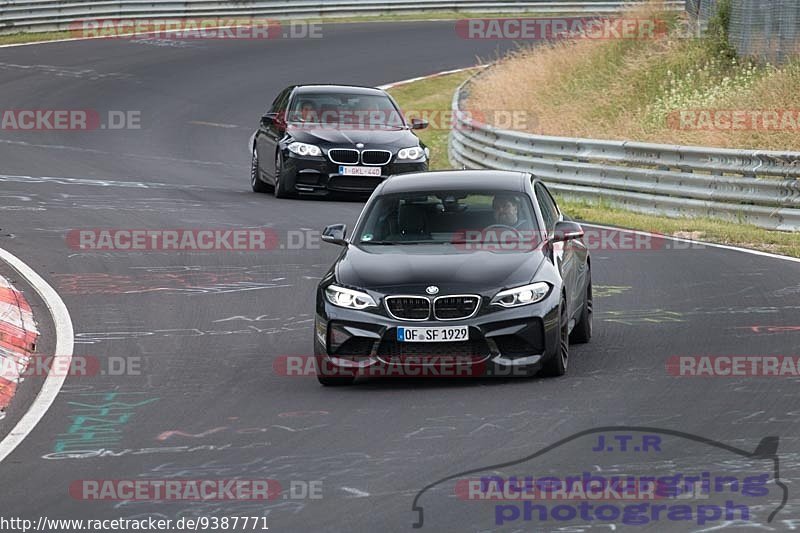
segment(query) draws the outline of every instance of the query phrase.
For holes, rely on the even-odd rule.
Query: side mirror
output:
[[[266,126],[270,126],[275,120],[277,116],[277,113],[272,112],[268,112],[261,116],[261,124],[266,127]]]
[[[563,242],[580,238],[584,236],[584,231],[578,223],[571,221],[561,221],[555,224],[553,242]]]
[[[427,128],[429,126],[429,122],[427,120],[416,118],[412,118],[411,121],[411,129],[414,130],[419,130]]]
[[[348,243],[346,239],[346,234],[347,228],[346,224],[334,224],[326,227],[321,234],[322,241],[342,246],[346,246]]]

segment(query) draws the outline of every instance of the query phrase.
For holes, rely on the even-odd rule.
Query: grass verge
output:
[[[642,214],[608,206],[603,203],[593,203],[567,200],[559,197],[559,204],[565,212],[578,220],[600,224],[652,232],[715,243],[737,246],[800,258],[800,237],[796,234],[767,230],[750,225],[697,217],[672,218]],[[389,90],[404,110],[422,108],[449,111],[453,94],[457,86],[469,77],[471,73],[460,73],[412,83]],[[449,132],[446,128],[432,128],[421,132],[420,137],[432,149],[431,170],[450,169],[447,157],[447,139]]]
[[[431,152],[430,169],[444,169],[449,168],[447,152],[448,136],[450,129],[445,127],[446,117],[450,116],[451,101],[456,87],[475,73],[466,71],[458,73],[437,77],[400,86],[388,90],[407,114],[412,110],[418,113],[423,111],[430,114],[431,124],[427,129],[416,131],[422,142],[427,145]]]
[[[622,16],[626,20],[662,21],[664,30],[639,38],[581,38],[517,50],[482,75],[480,83],[472,87],[466,106],[470,109],[518,110],[527,114],[528,120],[517,128],[537,134],[735,148],[781,150],[796,148],[800,143],[800,57],[780,67],[736,57],[723,31],[721,35],[711,32],[701,39],[688,30],[688,22],[679,14],[659,12],[655,5],[646,5]]]

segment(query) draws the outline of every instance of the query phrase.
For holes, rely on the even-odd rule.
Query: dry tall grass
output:
[[[787,123],[777,130],[736,130],[711,127],[700,130],[682,128],[669,116],[686,109],[722,110],[795,110],[794,117],[800,115],[800,60],[780,69],[769,65],[757,66],[741,60],[733,62],[719,57],[702,40],[685,38],[678,28],[668,34],[648,40],[576,40],[518,50],[510,54],[472,83],[467,104],[468,109],[483,111],[486,117],[505,115],[485,113],[489,110],[525,110],[528,121],[519,123],[518,129],[540,134],[644,141],[691,145],[784,150],[800,150],[800,124]],[[626,14],[627,18],[653,18],[677,22],[676,15],[659,13],[652,5]]]

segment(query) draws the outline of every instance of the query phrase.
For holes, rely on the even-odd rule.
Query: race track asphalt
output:
[[[766,436],[779,436],[780,476],[789,486],[789,503],[768,527],[781,531],[800,522],[791,480],[800,478],[800,398],[797,378],[679,378],[668,375],[664,363],[674,355],[800,355],[800,264],[733,251],[697,246],[635,251],[604,249],[594,250],[595,336],[591,344],[573,347],[570,373],[561,379],[493,380],[373,380],[348,388],[322,388],[314,378],[277,376],[272,362],[281,355],[310,355],[316,283],[339,251],[328,244],[245,253],[85,252],[71,248],[64,237],[71,229],[271,227],[284,243],[338,221],[353,225],[362,203],[336,200],[281,200],[249,191],[247,140],[276,93],[288,84],[320,82],[377,85],[475,64],[478,57],[491,60],[514,43],[460,40],[451,21],[325,25],[323,39],[252,41],[79,41],[0,49],[0,90],[3,108],[129,110],[140,112],[142,129],[81,132],[0,132],[0,245],[24,260],[61,293],[75,325],[76,355],[141,362],[139,374],[71,377],[41,423],[0,467],[2,516],[65,518],[264,516],[273,531],[396,531],[409,529],[418,516],[411,511],[415,493],[430,483],[465,470],[515,460],[580,431],[603,426],[648,426],[683,431],[751,451]],[[251,479],[276,478],[287,488],[291,481],[322,481],[322,499],[278,499],[272,502],[144,502],[83,501],[69,495],[70,483],[88,479]],[[686,459],[677,448],[660,455],[637,455],[618,463],[568,446],[552,450],[534,470],[551,472],[624,471],[627,464],[661,473],[686,460],[692,468],[723,469],[735,462],[716,449],[702,447]],[[435,531],[485,531],[499,529],[489,511],[479,516],[446,489],[427,492],[426,528]],[[517,522],[513,527],[528,531],[608,530],[608,524],[593,522],[581,529]],[[688,531],[703,529],[680,522],[652,523],[635,529]],[[44,333],[51,328],[45,306],[32,302]],[[757,509],[755,522],[766,523],[768,505]],[[0,427],[8,432],[13,411]]]

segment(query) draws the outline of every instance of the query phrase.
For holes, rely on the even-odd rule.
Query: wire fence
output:
[[[800,0],[731,0],[731,14],[729,30],[729,40],[739,55],[757,58],[763,62],[781,64],[800,53]],[[709,21],[717,11],[719,0],[687,0],[686,9],[689,14],[698,19],[701,28],[705,29]]]

